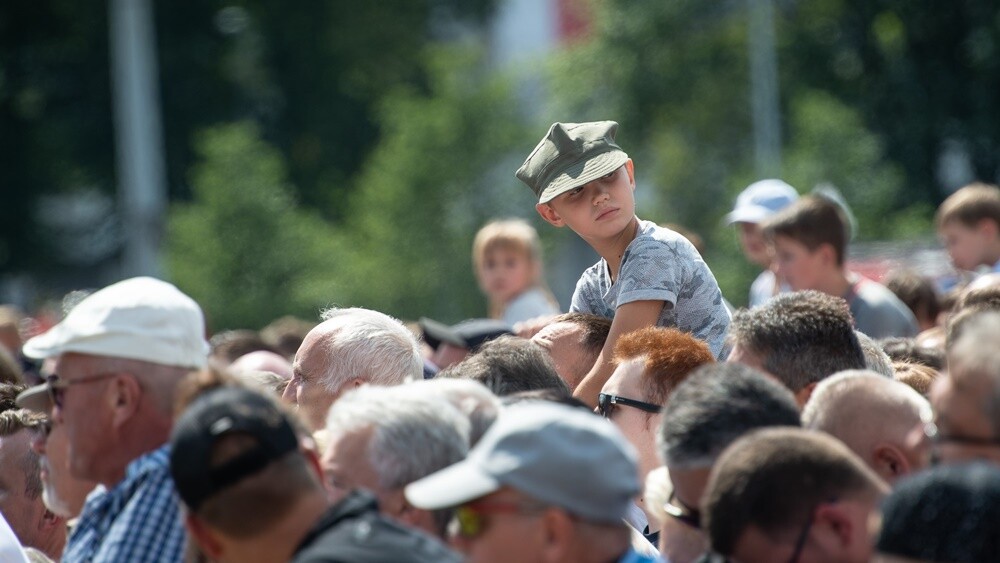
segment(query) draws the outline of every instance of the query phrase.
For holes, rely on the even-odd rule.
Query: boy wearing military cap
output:
[[[556,227],[568,226],[594,248],[602,259],[582,274],[573,296],[570,311],[596,314],[613,319],[611,331],[597,362],[575,391],[577,398],[596,406],[598,393],[612,372],[611,355],[619,336],[652,325],[676,327],[706,341],[717,358],[724,356],[724,339],[730,318],[714,275],[688,240],[675,232],[638,218],[635,213],[634,191],[636,186],[633,162],[615,142],[618,124],[612,121],[584,123],[555,123],[517,171],[516,176],[531,188],[538,198],[536,209],[545,220]]]

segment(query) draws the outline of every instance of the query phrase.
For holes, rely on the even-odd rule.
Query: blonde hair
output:
[[[533,275],[530,287],[542,290],[550,302],[558,309],[558,304],[544,280],[542,262],[542,250],[537,231],[527,222],[521,219],[503,219],[489,222],[478,231],[473,242],[472,254],[473,266],[477,279],[488,254],[498,250],[510,250],[521,254],[531,262]],[[502,317],[507,304],[494,301],[492,297],[488,296],[489,302],[489,317],[497,319]]]

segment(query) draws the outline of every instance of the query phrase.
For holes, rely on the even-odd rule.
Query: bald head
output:
[[[423,363],[416,337],[398,320],[379,312],[361,308],[332,309],[322,314],[324,321],[309,332],[295,356],[292,378],[285,390],[283,397],[298,406],[312,430],[323,427],[328,408],[343,392],[364,384],[383,385],[398,385],[408,380],[422,378]]]
[[[910,473],[924,468],[927,464],[926,451],[918,435],[922,430],[922,424],[932,419],[930,404],[921,395],[907,385],[867,370],[843,371],[819,383],[803,412],[804,427],[830,434],[845,444],[883,478],[890,482]]]

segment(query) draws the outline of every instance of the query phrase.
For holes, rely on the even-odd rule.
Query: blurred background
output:
[[[636,162],[638,216],[682,225],[704,238],[704,254],[730,301],[742,305],[756,270],[740,254],[735,230],[720,223],[739,191],[758,178],[781,177],[804,193],[823,185],[837,188],[858,220],[853,255],[858,268],[875,277],[900,262],[939,277],[949,273],[932,226],[933,210],[947,194],[975,179],[996,183],[1000,170],[1000,6],[995,0],[916,2],[904,0],[445,0],[316,1],[112,0],[106,3],[62,0],[5,0],[0,8],[0,300],[34,311],[74,288],[99,287],[130,275],[153,274],[171,280],[203,304],[213,330],[260,327],[286,313],[313,319],[321,306],[367,306],[410,320],[424,314],[448,322],[486,314],[486,301],[476,286],[470,259],[472,235],[491,217],[525,217],[536,225],[544,241],[548,282],[565,309],[579,273],[597,258],[572,232],[542,224],[533,210],[534,197],[512,174],[552,121],[618,120],[620,143]]]

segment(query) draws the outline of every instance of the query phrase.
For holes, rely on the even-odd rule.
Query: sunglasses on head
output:
[[[634,408],[650,413],[656,414],[662,412],[662,406],[650,403],[628,398],[610,394],[600,393],[598,403],[597,411],[602,417],[611,418],[617,404]]]

